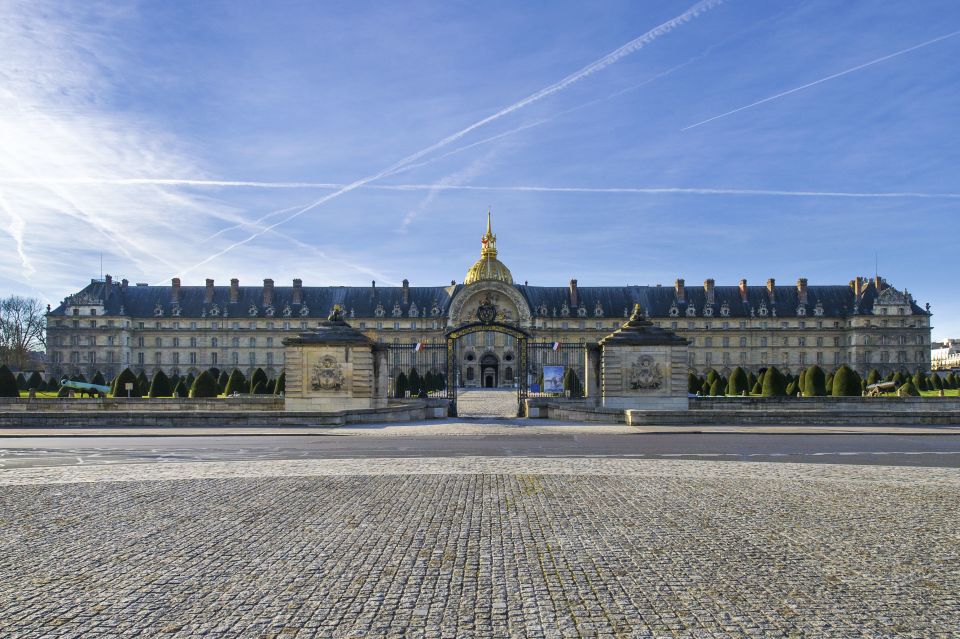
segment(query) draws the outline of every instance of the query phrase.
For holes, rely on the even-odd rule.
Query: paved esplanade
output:
[[[753,636],[950,636],[960,624],[960,570],[957,547],[959,473],[956,469],[602,457],[539,457],[516,456],[398,457],[91,464],[52,467],[30,466],[0,471],[0,636],[502,637]]]

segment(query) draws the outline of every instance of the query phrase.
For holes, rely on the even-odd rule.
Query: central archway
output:
[[[482,388],[494,389],[500,387],[502,382],[516,383],[517,393],[517,416],[524,416],[524,401],[528,395],[527,374],[527,350],[529,335],[525,330],[514,325],[493,321],[478,321],[449,330],[445,335],[447,342],[447,393],[450,400],[450,416],[457,416],[457,388],[468,380]],[[486,353],[475,363],[476,373],[472,364],[465,369],[465,376],[462,380],[459,375],[460,363],[457,359],[457,342],[461,337],[480,332],[490,332],[508,335],[516,340],[516,362],[510,361],[501,376],[501,367],[504,363],[493,353]]]

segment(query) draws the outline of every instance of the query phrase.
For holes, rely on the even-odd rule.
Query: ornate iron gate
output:
[[[459,370],[456,345],[457,340],[469,334],[479,332],[495,332],[511,336],[517,340],[516,348],[517,362],[518,416],[524,416],[524,401],[528,395],[528,377],[524,372],[528,369],[527,359],[529,334],[525,331],[515,326],[494,321],[482,321],[464,325],[446,332],[446,345],[447,397],[450,401],[450,416],[456,416],[456,398],[457,388],[461,381],[458,377]]]

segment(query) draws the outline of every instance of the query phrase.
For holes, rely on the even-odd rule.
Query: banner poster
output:
[[[558,393],[562,394],[564,391],[563,384],[564,370],[564,366],[543,366],[543,376],[544,392],[549,393]]]

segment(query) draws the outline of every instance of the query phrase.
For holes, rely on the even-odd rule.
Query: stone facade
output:
[[[682,278],[672,286],[628,286],[582,287],[574,278],[564,287],[517,284],[496,254],[496,237],[489,229],[483,240],[480,260],[468,270],[469,283],[412,288],[406,280],[398,287],[303,286],[299,279],[283,288],[266,278],[261,286],[241,286],[235,278],[227,288],[207,279],[206,286],[181,286],[179,278],[162,287],[116,282],[109,276],[68,297],[48,314],[48,373],[56,375],[103,371],[109,378],[125,368],[183,374],[210,368],[252,370],[260,366],[273,378],[284,368],[283,339],[313,328],[337,305],[343,308],[345,322],[376,342],[443,344],[445,331],[475,320],[478,304],[488,299],[497,306],[498,319],[528,331],[533,341],[594,344],[625,323],[633,304],[641,303],[649,320],[690,340],[685,368],[701,375],[712,367],[725,374],[738,365],[755,372],[772,364],[794,374],[814,362],[829,370],[845,362],[860,372],[930,369],[930,310],[919,306],[906,290],[896,289],[881,278],[855,278],[845,285],[809,286],[803,277],[788,287],[769,279],[764,286],[716,286],[712,278],[701,286],[687,286]],[[479,386],[484,380],[483,367],[496,371],[496,386],[513,387],[519,376],[515,339],[504,334],[478,333],[460,339],[456,359],[465,386]],[[582,360],[561,363],[575,368],[584,380]],[[432,364],[438,371],[446,364],[440,352]]]

